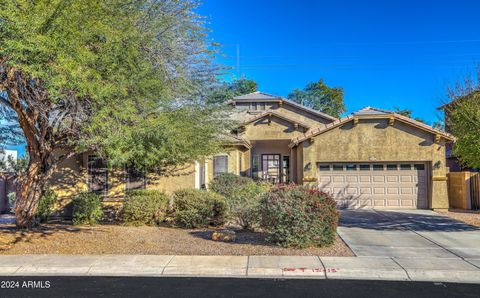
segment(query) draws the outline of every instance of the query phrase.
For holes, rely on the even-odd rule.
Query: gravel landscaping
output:
[[[480,227],[480,211],[457,210],[456,210],[451,210],[447,211],[438,211],[440,214],[448,216],[452,218],[466,223],[470,225]]]
[[[337,236],[333,246],[323,248],[289,249],[266,244],[263,233],[248,232],[238,231],[235,243],[217,242],[210,240],[212,229],[197,229],[193,230],[163,227],[135,227],[111,225],[81,226],[61,225],[49,224],[30,231],[18,231],[12,226],[4,225],[0,226],[0,254],[144,254],[167,255],[308,255],[331,256],[355,256],[341,239]]]

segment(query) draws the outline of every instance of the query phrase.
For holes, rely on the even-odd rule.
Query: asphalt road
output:
[[[370,281],[344,280],[270,279],[202,278],[170,278],[166,277],[156,278],[115,277],[0,277],[0,297],[154,297],[354,297],[358,298],[363,297],[410,297],[437,297],[480,297],[480,285],[444,283],[420,282]],[[5,286],[14,288],[5,290]]]

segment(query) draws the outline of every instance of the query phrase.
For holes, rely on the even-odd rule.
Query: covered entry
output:
[[[386,163],[335,163],[318,163],[318,188],[324,191],[333,194],[340,208],[396,208],[403,209],[428,208],[428,196],[427,171],[425,163],[398,162]]]

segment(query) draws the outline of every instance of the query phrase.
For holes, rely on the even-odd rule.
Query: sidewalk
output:
[[[384,280],[457,282],[466,283],[480,283],[480,259],[438,258],[330,257],[304,256],[169,256],[147,255],[1,255],[0,260],[0,275],[7,276],[155,276],[235,277],[240,278],[302,278],[335,279]]]

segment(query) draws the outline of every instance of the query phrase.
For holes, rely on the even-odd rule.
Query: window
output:
[[[400,167],[401,170],[411,170],[411,165],[409,164],[401,164]]]
[[[263,101],[263,103],[260,103],[260,108],[261,110],[265,110],[266,109],[266,105]]]
[[[379,164],[374,164],[373,166],[373,170],[376,171],[382,171],[384,170],[384,166]]]
[[[133,166],[126,166],[126,190],[139,189],[145,189],[146,187],[146,182],[145,171],[137,168],[136,167],[132,165]]]
[[[257,110],[257,103],[255,102],[254,101],[251,105],[251,109],[253,110]]]
[[[87,164],[88,178],[88,191],[96,193],[100,195],[107,195],[108,189],[108,171],[106,161],[100,157],[93,155],[89,155]]]
[[[264,179],[272,183],[280,183],[281,175],[281,171],[280,154],[262,154],[262,179]]]
[[[346,170],[349,171],[355,171],[357,170],[357,166],[353,164],[350,164],[346,165]]]
[[[216,176],[219,174],[228,172],[228,156],[224,155],[222,156],[214,156],[214,161],[213,168],[214,176]]]
[[[415,164],[414,166],[415,170],[423,170],[421,171],[425,170],[425,165],[423,164]]]
[[[361,171],[369,171],[370,169],[370,165],[366,164],[363,164],[359,165],[360,172]]]
[[[322,171],[330,171],[330,165],[319,165],[319,170]]]
[[[255,178],[259,178],[259,167],[260,163],[259,156],[253,156],[252,159],[252,177]]]
[[[387,170],[398,170],[398,168],[396,164],[388,164],[387,166]]]
[[[343,171],[343,165],[339,164],[335,164],[334,166],[333,164],[333,171]]]
[[[282,176],[283,174],[282,182],[287,183],[289,182],[290,166],[290,161],[289,156],[283,156],[283,169]]]

